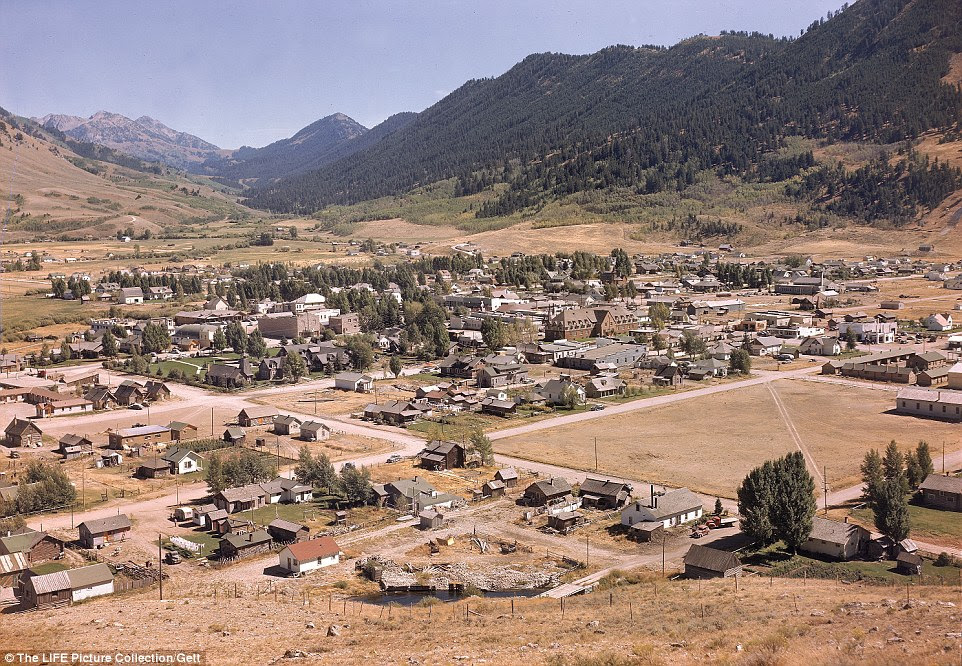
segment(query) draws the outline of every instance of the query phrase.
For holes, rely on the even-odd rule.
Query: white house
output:
[[[351,372],[343,372],[336,375],[334,379],[334,388],[342,390],[365,393],[372,391],[374,387],[374,378],[366,374]]]
[[[833,356],[839,355],[842,350],[838,337],[821,337],[813,336],[804,338],[799,346],[800,353],[810,355]]]
[[[330,427],[319,421],[308,421],[301,424],[300,431],[300,437],[306,441],[324,441],[330,438],[331,432]]]
[[[927,317],[924,321],[927,330],[932,331],[947,331],[953,328],[952,314],[948,313],[943,313],[941,314],[933,314]]]
[[[287,546],[279,552],[279,565],[285,572],[302,575],[314,570],[339,563],[341,554],[340,549],[333,538],[326,536],[291,544]]]
[[[572,382],[570,378],[562,375],[562,378],[549,380],[537,388],[536,392],[545,398],[546,402],[550,404],[562,404],[564,391],[571,386],[577,395],[577,402],[582,405],[586,400],[586,394],[585,389],[581,386]]]
[[[172,473],[177,474],[185,474],[202,470],[203,468],[203,458],[195,452],[187,449],[174,448],[167,451],[161,458],[169,463]]]
[[[280,481],[281,493],[281,501],[284,503],[298,503],[310,501],[313,495],[313,487],[302,484],[293,479],[282,478]]]
[[[812,528],[809,538],[800,546],[800,550],[804,552],[832,557],[841,560],[848,560],[856,557],[865,550],[871,535],[868,530],[852,523],[834,521],[814,516]]]
[[[665,528],[679,525],[699,519],[703,514],[703,506],[701,501],[693,492],[686,488],[682,488],[670,491],[661,496],[652,494],[651,501],[646,505],[640,498],[627,506],[621,512],[621,524],[630,527],[639,523],[648,522],[661,522]]]
[[[846,322],[838,322],[838,333],[840,338],[844,339],[847,335],[848,331],[852,330],[856,338],[860,342],[874,344],[882,344],[893,343],[898,329],[898,322],[870,321],[860,321]]]

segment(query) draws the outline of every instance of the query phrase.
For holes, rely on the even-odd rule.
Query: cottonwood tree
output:
[[[226,327],[225,336],[228,345],[232,348],[235,353],[240,354],[245,353],[247,346],[247,341],[248,335],[240,322],[232,322]]]
[[[307,368],[304,360],[299,353],[291,351],[285,355],[283,366],[284,376],[294,382],[298,380],[307,373]]]
[[[492,443],[480,428],[475,428],[472,432],[469,440],[470,444],[469,448],[480,455],[484,465],[491,465],[494,461],[494,455]]]
[[[364,504],[370,500],[372,492],[372,488],[370,478],[370,471],[366,468],[360,468],[344,466],[341,470],[340,475],[340,481],[344,497],[349,504]]]
[[[784,542],[787,549],[794,553],[810,535],[816,509],[814,480],[806,468],[804,456],[799,451],[773,461],[768,461],[749,472],[738,489],[739,513],[743,516],[742,529],[754,539],[766,545],[780,539]]]

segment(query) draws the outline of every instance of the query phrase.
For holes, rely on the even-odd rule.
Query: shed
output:
[[[512,488],[517,486],[518,480],[518,472],[513,468],[508,467],[498,470],[495,474],[495,479],[503,482],[506,488]]]
[[[685,569],[685,576],[689,578],[710,578],[740,576],[742,572],[742,563],[733,553],[695,544],[690,547],[684,559]]]
[[[914,553],[903,552],[899,553],[896,559],[896,569],[898,573],[909,575],[921,575],[923,562],[921,557]]]
[[[426,509],[420,513],[420,527],[423,529],[432,529],[442,527],[444,520],[444,516],[440,511],[433,509]]]
[[[86,548],[99,548],[114,542],[124,540],[132,526],[128,517],[124,513],[99,519],[85,521],[78,526],[79,540],[82,546]]]
[[[584,523],[584,515],[577,511],[564,511],[548,516],[547,527],[563,533],[567,533],[576,527]]]
[[[484,497],[498,498],[504,496],[506,489],[504,482],[503,482],[496,479],[487,481],[483,486],[481,490]]]
[[[227,560],[238,559],[268,552],[271,548],[272,538],[265,530],[260,529],[252,532],[241,534],[229,534],[220,540],[219,553],[221,558]]]
[[[267,530],[275,542],[282,543],[287,543],[303,541],[309,538],[310,534],[310,529],[306,526],[279,518],[274,520],[268,525]]]

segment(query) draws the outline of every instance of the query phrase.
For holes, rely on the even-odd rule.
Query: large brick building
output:
[[[636,323],[635,317],[626,309],[622,306],[607,306],[592,308],[574,308],[563,311],[551,319],[545,326],[545,340],[558,340],[562,339],[573,340],[594,337],[603,337],[621,335],[629,332]]]

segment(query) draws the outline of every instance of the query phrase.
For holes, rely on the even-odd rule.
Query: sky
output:
[[[59,113],[85,117],[103,109],[135,118],[146,115],[223,147],[260,146],[288,136],[321,117],[340,111],[369,127],[400,111],[422,111],[468,80],[500,75],[526,56],[537,52],[590,53],[612,44],[673,44],[696,33],[713,34],[729,29],[798,36],[800,30],[843,4],[843,0],[504,0],[455,1],[445,0],[264,0],[172,0],[4,0],[0,30],[0,106],[25,117]]]

